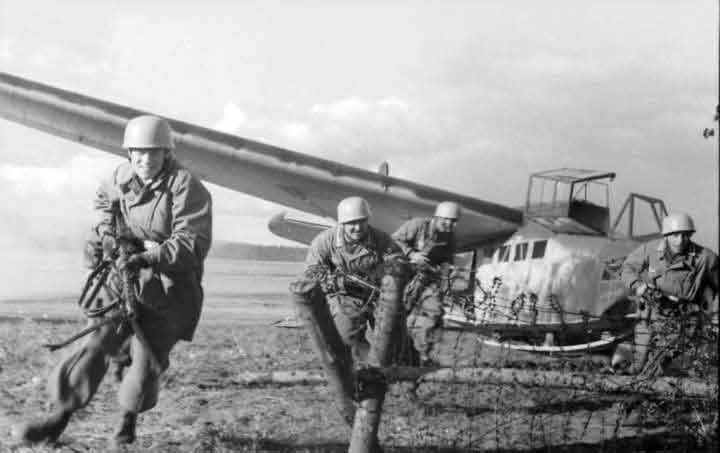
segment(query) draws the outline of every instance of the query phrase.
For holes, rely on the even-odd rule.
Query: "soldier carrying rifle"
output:
[[[191,341],[201,313],[203,294],[201,283],[204,260],[211,245],[211,196],[204,186],[175,160],[172,151],[174,145],[170,125],[162,118],[146,115],[129,120],[125,129],[123,147],[128,150],[129,162],[120,165],[109,180],[100,186],[95,204],[102,220],[93,230],[85,251],[86,264],[93,270],[81,302],[90,327],[70,340],[82,337],[76,348],[55,367],[48,380],[48,391],[55,411],[39,420],[27,422],[15,427],[14,434],[17,439],[28,444],[56,441],[66,427],[73,413],[89,403],[108,369],[111,359],[122,356],[125,346],[129,345],[127,369],[121,379],[117,400],[122,411],[118,430],[111,441],[117,447],[134,443],[137,415],[154,407],[158,399],[160,376],[169,366],[169,353],[179,340]]]
[[[624,263],[621,278],[638,300],[637,311],[639,318],[635,329],[633,357],[630,371],[648,377],[663,374],[688,373],[690,352],[715,345],[702,345],[703,338],[712,328],[711,322],[717,324],[718,298],[718,259],[717,254],[689,240],[695,230],[691,216],[677,212],[664,218],[662,224],[663,238],[643,244],[629,255]]]

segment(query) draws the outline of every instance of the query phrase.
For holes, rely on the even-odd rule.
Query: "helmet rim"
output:
[[[434,217],[439,217],[451,219],[456,221],[460,219],[461,215],[461,208],[459,204],[455,202],[449,201],[443,201],[437,205],[435,210]]]
[[[365,199],[361,197],[353,196],[341,200],[337,207],[337,219],[338,223],[343,224],[358,220],[367,219],[371,218],[371,213],[369,205]]]
[[[128,121],[124,131],[122,147],[128,150],[135,149],[146,149],[155,148],[174,149],[174,141],[172,135],[172,130],[168,122],[162,118],[152,115],[141,115]]]
[[[664,237],[671,234],[684,232],[693,233],[696,231],[693,219],[687,213],[673,213],[668,215],[663,219],[661,232]]]

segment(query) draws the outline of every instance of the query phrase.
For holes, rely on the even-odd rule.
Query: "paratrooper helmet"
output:
[[[666,235],[678,232],[686,232],[695,233],[695,228],[694,223],[691,217],[685,213],[673,213],[665,217],[662,222],[662,234]]]
[[[126,149],[160,148],[173,149],[174,145],[171,128],[167,121],[156,116],[150,115],[143,115],[134,118],[129,121],[125,127],[124,136],[122,147]]]
[[[368,219],[371,215],[370,208],[366,200],[360,197],[355,196],[343,199],[337,206],[337,219],[339,224],[347,223],[355,220]]]
[[[434,216],[437,217],[441,217],[455,220],[459,220],[461,216],[461,209],[459,203],[449,201],[445,201],[438,204],[435,211]]]

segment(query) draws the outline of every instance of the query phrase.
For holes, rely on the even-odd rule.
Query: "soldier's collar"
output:
[[[136,195],[140,194],[144,190],[144,186],[137,175],[133,174],[129,180],[122,186],[124,192],[132,191]]]

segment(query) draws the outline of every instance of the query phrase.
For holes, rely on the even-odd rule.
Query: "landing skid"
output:
[[[557,346],[553,345],[541,345],[523,344],[507,342],[499,342],[492,339],[478,338],[478,341],[485,346],[503,348],[518,351],[547,354],[565,354],[592,353],[604,351],[631,337],[633,333],[629,332],[623,334],[585,343],[578,344]]]
[[[568,354],[573,355],[584,353],[596,353],[610,350],[633,335],[634,315],[628,315],[618,320],[601,319],[585,322],[542,324],[531,325],[518,323],[485,323],[474,321],[469,321],[464,316],[451,312],[444,317],[443,326],[446,330],[473,333],[477,335],[477,342],[483,346],[521,352],[556,355]],[[554,345],[556,338],[566,340]]]

